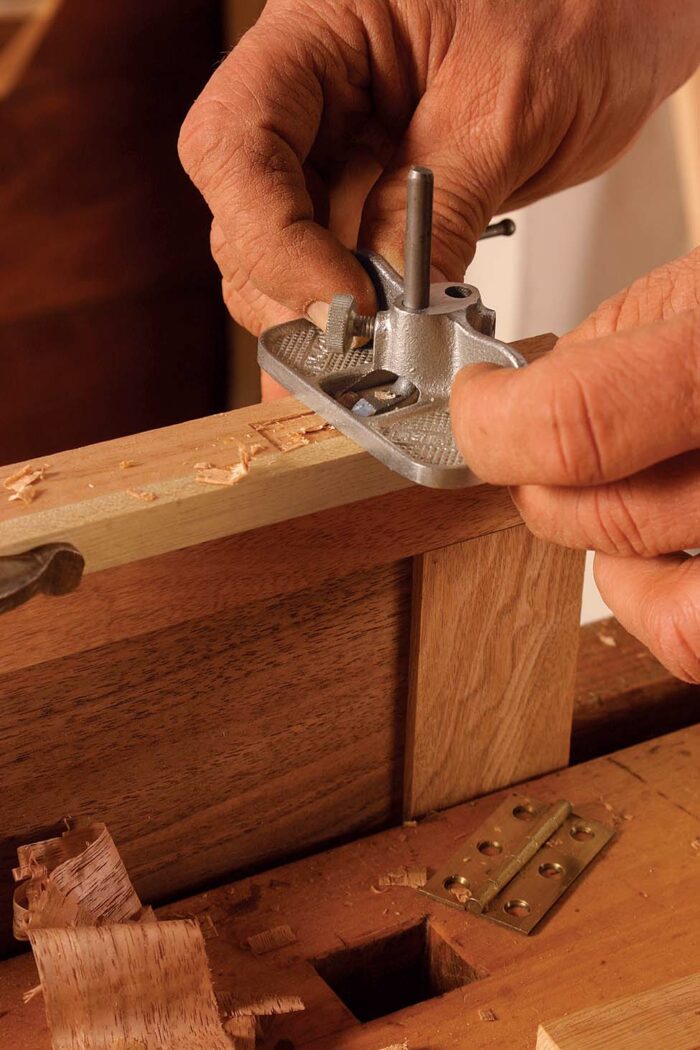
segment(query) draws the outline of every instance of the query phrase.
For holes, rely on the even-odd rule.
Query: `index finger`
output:
[[[185,120],[178,143],[184,167],[205,198],[228,243],[236,253],[242,270],[261,292],[301,314],[312,301],[328,302],[339,289],[356,295],[361,311],[374,307],[372,284],[360,264],[329,231],[314,221],[314,210],[302,167],[315,140],[325,102],[312,41],[295,35],[294,27],[263,15],[212,77]]]
[[[540,484],[584,486],[613,481],[700,446],[700,311],[691,311],[647,328],[631,329],[574,345],[561,346],[520,371],[478,365],[460,371],[453,386],[451,408],[454,436],[467,462],[480,478],[498,485]]]

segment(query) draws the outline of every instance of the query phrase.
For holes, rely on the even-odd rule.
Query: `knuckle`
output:
[[[562,524],[560,516],[557,512],[556,498],[553,502],[551,490],[544,486],[528,485],[519,487],[513,494],[517,507],[524,522],[531,533],[540,539],[552,541],[562,540]]]
[[[658,553],[646,535],[647,529],[644,523],[640,522],[631,492],[629,480],[618,483],[599,487],[591,491],[590,512],[590,520],[589,524],[593,548],[610,554],[648,556]]]
[[[552,447],[558,483],[577,486],[587,486],[593,484],[604,476],[603,438],[604,424],[595,408],[590,402],[590,396],[585,385],[573,371],[569,371],[564,378],[554,384],[550,398],[546,402],[547,422],[552,441]]]
[[[194,103],[183,123],[178,140],[178,153],[184,169],[200,190],[207,188],[225,168],[231,159],[231,114],[221,103],[214,100],[199,99]]]

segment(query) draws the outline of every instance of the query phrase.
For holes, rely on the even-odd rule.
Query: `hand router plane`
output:
[[[455,375],[466,365],[485,362],[512,368],[524,367],[526,361],[517,351],[495,338],[495,312],[483,305],[478,289],[466,283],[430,283],[432,224],[433,173],[425,167],[412,167],[407,177],[407,195],[404,280],[380,255],[361,251],[355,254],[373,282],[379,308],[375,316],[358,316],[352,295],[336,294],[331,303],[325,333],[303,318],[264,330],[258,341],[258,359],[260,366],[313,410],[393,470],[419,484],[440,488],[464,487],[478,482],[453,441],[448,400]],[[508,219],[487,228],[483,237],[514,233],[514,224]]]

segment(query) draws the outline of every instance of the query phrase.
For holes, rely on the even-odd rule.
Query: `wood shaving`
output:
[[[238,1016],[230,1018],[224,1022],[223,1027],[230,1039],[229,1047],[231,1046],[236,1050],[254,1050],[256,1043],[257,1022],[254,1016]]]
[[[15,933],[31,943],[41,984],[23,995],[26,1003],[42,991],[54,1050],[73,1050],[77,1048],[118,1047],[152,1050],[187,1046],[188,1050],[231,1050],[231,1043],[222,1026],[211,981],[201,929],[195,920],[156,922],[151,907],[144,908],[134,890],[120,856],[104,824],[96,823],[70,829],[60,836],[19,847],[15,879],[24,880],[16,892]],[[255,1028],[255,1018],[245,1018],[246,1029]]]
[[[479,1009],[479,1016],[482,1021],[489,1022],[493,1022],[498,1020],[496,1013],[492,1009],[489,1008],[485,1009]]]
[[[402,826],[408,828],[418,827],[418,820],[404,820]]]
[[[696,837],[690,844],[691,848],[695,851],[698,856],[700,856],[700,837]]]
[[[381,1048],[381,1050],[408,1050],[408,1044],[407,1040],[402,1041],[404,1042],[392,1044],[388,1046]]]
[[[147,502],[151,502],[156,500],[157,496],[155,492],[144,490],[128,489],[127,494],[132,497]]]
[[[244,1002],[232,995],[224,995],[219,997],[219,1008],[225,1016],[231,1017],[258,1016],[256,1017],[281,1015],[304,1011],[306,1007],[303,1001],[299,996],[279,995],[270,995],[261,997],[252,1001]]]
[[[22,994],[22,1000],[24,1005],[26,1005],[33,1000],[36,996],[42,992],[42,987],[40,983]]]
[[[125,470],[135,466],[135,460],[121,460],[118,465],[120,470]]]
[[[2,480],[3,487],[12,493],[8,498],[8,502],[19,501],[28,504],[33,500],[37,491],[31,488],[38,481],[43,480],[50,464],[44,464],[38,468],[30,464],[26,465]]]
[[[249,473],[250,463],[250,455],[242,448],[240,462],[224,467],[217,467],[210,464],[195,464],[195,481],[204,484],[231,486],[238,483]]]
[[[58,837],[19,847],[18,852],[19,865],[13,872],[14,880],[22,882],[15,892],[13,904],[13,932],[17,939],[26,940],[34,929],[53,926],[60,927],[112,922],[140,921],[144,910],[130,880],[115,844],[104,824],[94,823],[85,828],[77,828]]]
[[[289,925],[280,925],[248,937],[244,943],[255,955],[261,955],[296,942],[297,938],[294,932]]]
[[[419,866],[403,866],[394,872],[393,871],[379,877],[378,882],[379,887],[405,886],[413,888],[419,888],[425,886],[427,882],[427,868]]]
[[[42,987],[54,1050],[74,1050],[78,1047],[133,1047],[142,1050],[162,1050],[166,1047],[186,1047],[190,1050],[230,1050],[231,1045],[218,1015],[202,935],[196,922],[163,922],[142,924],[135,923],[85,927],[37,929],[30,936]]]
[[[605,645],[609,647],[617,647],[617,643],[616,639],[612,636],[603,632],[599,632],[597,636],[601,642]]]

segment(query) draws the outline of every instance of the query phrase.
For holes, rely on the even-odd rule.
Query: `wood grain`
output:
[[[614,618],[585,625],[581,630],[575,692],[571,761],[579,762],[697,723],[700,706],[700,688],[675,679],[641,642],[628,633]]]
[[[260,599],[9,674],[0,679],[0,769],[4,793],[0,815],[0,931],[8,948],[9,871],[17,844],[41,838],[66,815],[98,815],[108,823],[141,896],[160,900],[222,876],[395,822],[400,817],[410,595],[410,564],[400,562],[335,579],[285,596]]]
[[[449,806],[502,786],[565,765],[568,760],[579,627],[583,554],[537,540],[522,525],[419,556],[415,563],[410,692],[406,758],[405,816],[412,817]]]
[[[4,616],[0,633],[0,674],[14,672],[48,661],[154,631],[249,603],[320,586],[325,580],[386,565],[436,547],[461,541],[470,535],[515,526],[520,518],[505,489],[481,488],[439,492],[414,485],[401,491],[354,503],[91,574],[83,580],[77,593],[56,600],[40,597]]]
[[[696,1050],[700,1045],[700,974],[696,973],[677,981],[653,988],[646,992],[574,1013],[554,1022],[539,1027],[537,1040],[537,1050],[655,1050],[666,1047],[676,1050]]]
[[[252,425],[309,411],[291,398],[226,413],[51,456],[51,470],[29,507],[0,500],[0,554],[15,553],[54,539],[72,542],[84,555],[87,573],[142,559],[319,511],[405,489],[412,485],[338,433],[311,435],[308,446],[284,453],[270,444],[253,460],[249,476],[235,487],[216,487],[196,483],[194,465],[205,460],[221,465],[237,461],[239,453],[236,441],[250,439]],[[496,499],[493,528],[503,527],[503,499],[486,486],[477,486],[486,509]],[[531,350],[551,346],[553,336],[543,336],[516,345]],[[130,496],[128,489],[145,490],[156,496],[151,503]],[[0,468],[0,478],[10,474],[22,463]],[[490,511],[478,514],[480,532],[492,530],[482,526]],[[135,463],[127,472],[118,468],[122,461]]]
[[[379,877],[404,865],[432,867],[454,851],[457,842],[473,833],[507,793],[479,799],[408,827],[399,827],[168,906],[159,917],[197,916],[205,932],[216,992],[243,1000],[270,994],[302,997],[307,1010],[269,1021],[260,1047],[269,1050],[283,1040],[320,1050],[373,1050],[405,1042],[416,1050],[533,1050],[538,1024],[576,1009],[602,1007],[613,998],[643,994],[660,981],[679,981],[697,968],[700,932],[686,905],[696,893],[699,804],[700,726],[545,777],[518,790],[544,801],[572,798],[578,812],[616,825],[617,836],[530,938],[456,910],[440,906],[409,887],[395,886],[377,893]],[[366,1024],[359,1024],[315,969],[314,961],[346,949],[354,950],[418,926],[447,944],[468,964],[467,984]],[[50,1046],[40,999],[23,1006],[20,993],[37,983],[33,961],[26,956],[0,964],[0,1044],[4,1050],[47,1050]],[[247,938],[286,923],[296,934],[294,943],[257,957],[244,946]],[[680,790],[684,781],[694,793],[694,804]]]

